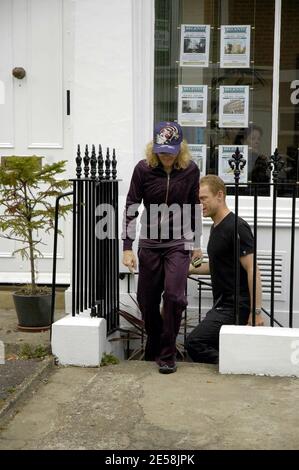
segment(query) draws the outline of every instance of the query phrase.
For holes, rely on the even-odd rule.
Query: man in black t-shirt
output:
[[[190,265],[189,274],[210,274],[211,278],[214,304],[212,309],[208,311],[203,321],[187,337],[185,345],[189,355],[194,362],[218,363],[219,357],[219,334],[221,326],[227,324],[235,324],[234,305],[234,278],[235,274],[234,253],[234,242],[235,214],[230,211],[226,204],[226,188],[223,181],[218,176],[208,175],[200,179],[200,198],[203,208],[203,217],[212,217],[213,223],[207,248],[209,261],[196,268]],[[238,230],[240,245],[240,272],[239,325],[252,325],[252,316],[251,309],[253,294],[253,258],[254,246],[252,232],[247,222],[239,217],[238,222]],[[260,274],[257,266],[256,275],[256,296],[255,325],[260,327],[264,324],[261,312],[261,304],[262,298]]]

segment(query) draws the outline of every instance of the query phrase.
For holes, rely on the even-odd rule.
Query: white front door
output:
[[[42,155],[45,162],[52,163],[59,160],[71,160],[71,132],[70,109],[67,98],[67,90],[70,90],[71,76],[71,13],[69,0],[0,0],[0,156],[13,155]],[[15,242],[0,238],[0,283],[29,281],[29,263],[12,254],[16,246]],[[58,258],[58,282],[68,283],[70,279],[70,256],[68,248],[70,237],[68,224],[62,221],[60,227],[65,233],[65,237],[59,241]],[[38,282],[50,282],[52,266],[52,242],[53,234],[44,237],[45,245],[41,248],[45,258],[38,260]],[[26,73],[24,78],[17,78],[11,73],[15,67],[22,67]],[[68,172],[65,177],[71,177]]]

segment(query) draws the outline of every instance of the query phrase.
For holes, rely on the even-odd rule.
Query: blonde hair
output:
[[[207,176],[203,176],[200,180],[200,185],[207,185],[213,194],[215,197],[219,191],[222,191],[225,199],[226,195],[226,187],[223,180],[218,176],[214,175],[205,175]]]
[[[181,144],[180,151],[179,153],[175,159],[174,163],[174,167],[177,169],[183,169],[187,168],[191,160],[191,156],[187,142],[184,139]],[[160,162],[160,161],[157,155],[153,151],[153,143],[151,140],[151,142],[147,144],[145,152],[147,164],[151,167],[154,168],[158,166]]]

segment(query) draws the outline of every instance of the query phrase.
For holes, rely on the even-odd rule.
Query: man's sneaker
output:
[[[164,374],[168,374],[176,372],[177,368],[175,361],[174,363],[172,363],[160,362],[159,367],[159,372]]]

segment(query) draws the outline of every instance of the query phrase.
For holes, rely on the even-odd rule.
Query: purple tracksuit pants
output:
[[[185,293],[188,272],[190,260],[190,251],[184,249],[184,245],[178,245],[167,248],[139,248],[138,252],[139,264],[139,274],[137,294],[137,298],[143,318],[147,335],[147,340],[145,350],[145,360],[151,361],[158,360],[169,362],[174,362],[176,355],[176,340],[179,330],[183,311],[187,305],[187,301]],[[163,292],[163,304],[162,311],[160,310],[161,298]]]

